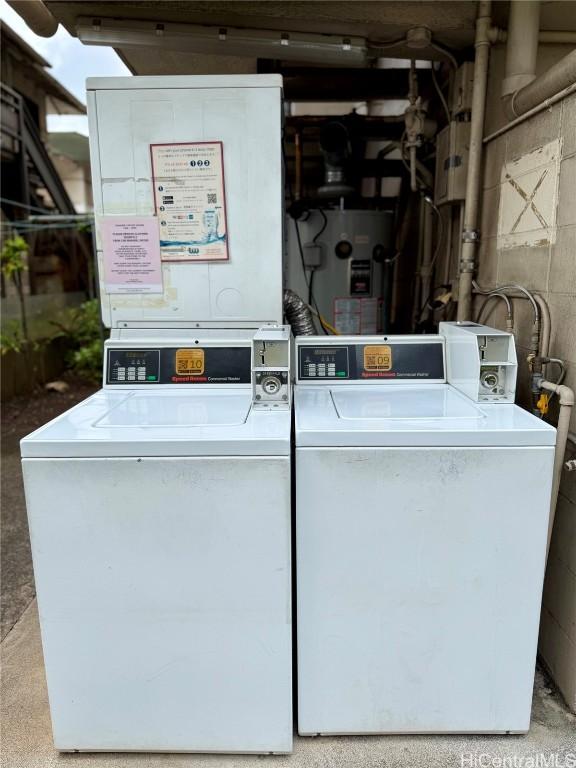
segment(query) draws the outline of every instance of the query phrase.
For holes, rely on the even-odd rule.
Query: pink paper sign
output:
[[[103,246],[104,283],[106,293],[124,293],[162,293],[163,289],[158,222],[155,216],[132,217],[108,216],[100,218],[100,230]]]

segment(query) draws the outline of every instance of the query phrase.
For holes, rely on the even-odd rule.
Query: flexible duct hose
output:
[[[317,332],[311,310],[301,297],[293,291],[287,288],[284,293],[284,310],[286,318],[292,329],[294,336],[303,335],[308,336],[317,334]]]

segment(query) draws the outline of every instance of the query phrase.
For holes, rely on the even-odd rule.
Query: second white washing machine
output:
[[[430,336],[298,338],[295,400],[298,647],[298,728],[301,735],[393,733],[487,733],[524,732],[529,728],[541,595],[544,574],[555,437],[555,429],[510,402],[515,379],[513,338],[476,325],[469,334],[466,349],[473,349],[470,376],[478,375],[474,400],[447,382],[446,347],[461,335]]]

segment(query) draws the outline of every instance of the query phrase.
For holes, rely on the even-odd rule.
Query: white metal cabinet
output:
[[[239,77],[197,76],[110,78],[90,78],[87,82],[87,97],[90,126],[92,173],[95,215],[149,216],[155,214],[150,144],[222,140],[223,146],[229,255],[229,262],[163,263],[164,295],[158,296],[108,294],[101,285],[102,314],[105,324],[112,327],[142,323],[152,327],[170,320],[173,325],[200,322],[203,327],[258,327],[262,322],[282,322],[282,218],[283,202],[281,141],[282,125],[282,79],[278,76],[247,75]],[[100,275],[102,271],[100,234],[97,228]],[[261,276],[265,274],[268,290],[262,290]]]
[[[43,642],[55,744],[59,750],[88,750],[290,752],[292,740],[291,674],[290,457],[237,457],[24,459],[23,464]]]
[[[299,733],[307,735],[320,733],[519,732],[528,730],[544,565],[554,447],[490,447],[480,448],[373,448],[367,447],[301,448],[296,449]]]

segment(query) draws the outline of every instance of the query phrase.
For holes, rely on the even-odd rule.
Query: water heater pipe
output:
[[[513,94],[508,102],[510,117],[514,118],[520,116],[539,105],[543,101],[552,97],[576,82],[576,50],[573,50],[529,84]]]
[[[570,387],[544,380],[540,384],[541,389],[554,393],[559,396],[560,410],[558,419],[555,449],[553,477],[547,544],[547,554],[549,549],[554,522],[562,471],[564,464],[564,458],[569,431],[570,420],[575,401],[574,392]]]
[[[576,82],[576,51],[572,51],[537,78],[536,69],[539,37],[540,7],[538,0],[527,2],[512,0],[511,4],[507,37],[505,77],[503,81],[502,96],[506,113],[510,119],[517,118],[536,108],[544,101],[550,99]]]
[[[490,0],[480,0],[476,24],[475,59],[470,132],[469,160],[466,186],[464,216],[458,297],[458,309],[457,320],[462,321],[471,319],[472,303],[472,288],[475,265],[475,251],[479,239],[478,224],[484,120],[490,47],[491,4]]]
[[[535,79],[536,64],[538,48],[538,39],[540,19],[540,5],[539,0],[533,0],[529,3],[518,0],[511,0],[509,16],[506,52],[505,74],[502,84],[502,96],[507,97],[512,95]]]

